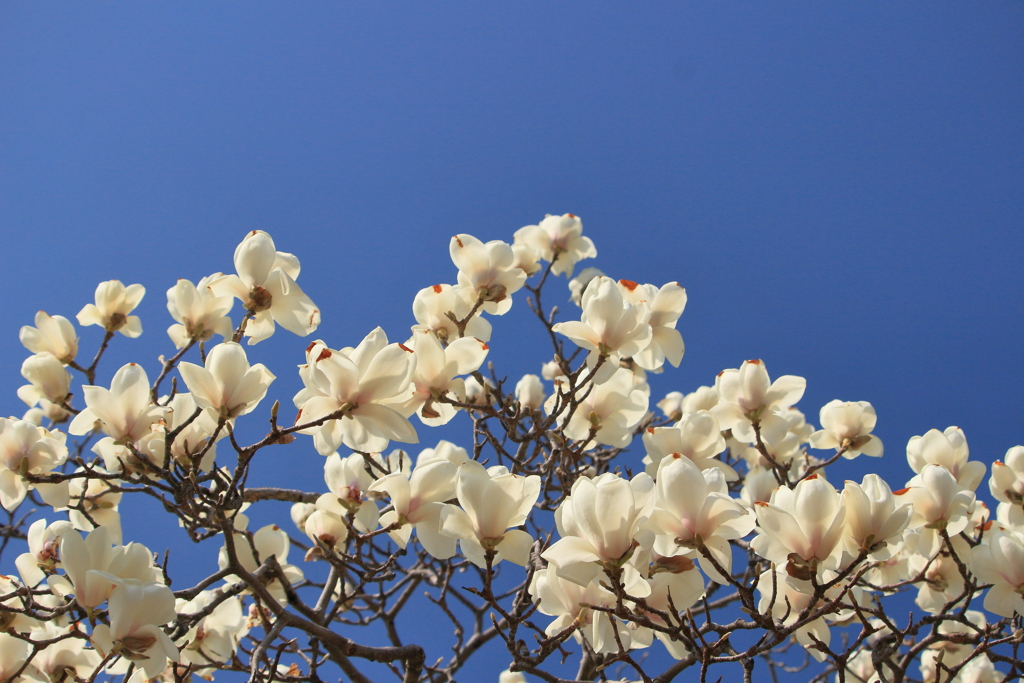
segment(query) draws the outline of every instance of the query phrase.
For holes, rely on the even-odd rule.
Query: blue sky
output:
[[[1024,440],[1024,373],[1021,369],[1024,231],[1024,7],[1017,3],[649,3],[625,7],[607,3],[197,3],[5,3],[0,6],[0,223],[6,257],[0,283],[7,294],[0,336],[2,411],[21,415],[18,330],[39,309],[73,318],[102,279],[144,283],[143,338],[119,343],[102,381],[128,359],[149,364],[169,349],[164,291],[176,282],[230,269],[233,248],[248,229],[265,229],[303,262],[300,283],[324,311],[319,336],[335,347],[354,344],[379,323],[394,340],[407,334],[412,296],[421,287],[455,279],[446,244],[455,232],[510,241],[513,231],[550,213],[576,212],[600,251],[595,265],[615,277],[686,286],[691,300],[679,326],[688,345],[682,367],[655,379],[655,395],[711,383],[719,370],[762,357],[772,375],[799,374],[809,381],[801,407],[815,423],[819,407],[833,398],[872,401],[887,448],[884,470],[894,488],[910,475],[903,454],[908,437],[955,424],[965,429],[974,457],[989,463]],[[270,394],[286,403],[299,384],[291,367],[301,361],[305,341],[281,333],[251,353],[279,376]],[[511,376],[537,371],[549,352],[528,355],[510,341],[526,318],[519,303],[509,318],[495,321],[494,359]],[[267,462],[267,475],[319,487],[319,457],[309,447]],[[83,329],[83,348],[91,352],[100,335]],[[833,479],[868,471],[859,462]]]

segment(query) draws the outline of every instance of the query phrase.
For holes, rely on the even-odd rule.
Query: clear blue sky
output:
[[[955,424],[965,429],[974,457],[989,463],[1024,440],[1024,373],[1021,362],[1024,304],[1024,6],[1018,3],[579,3],[0,3],[0,234],[4,241],[1,411],[21,415],[18,330],[40,308],[72,318],[103,279],[145,284],[142,339],[117,343],[115,358],[149,363],[169,349],[164,292],[177,280],[231,269],[231,251],[248,229],[265,229],[303,262],[302,284],[324,312],[319,336],[335,347],[353,344],[378,323],[395,339],[405,338],[416,289],[455,278],[446,245],[454,232],[510,241],[513,230],[551,213],[576,212],[600,251],[595,264],[610,275],[659,284],[677,279],[691,299],[680,324],[688,349],[681,368],[655,379],[655,394],[710,384],[719,370],[759,356],[772,374],[805,375],[809,388],[800,406],[815,423],[819,407],[832,398],[872,401],[887,450],[885,475],[896,488],[910,475],[903,456],[908,437]],[[270,394],[289,404],[305,342],[281,333],[251,354],[281,377]],[[268,476],[321,487],[318,456],[307,446],[267,462]],[[508,343],[523,317],[496,321],[494,358],[513,376],[537,369],[548,353],[529,358]],[[93,351],[99,334],[83,330],[83,349]],[[832,479],[863,474],[857,467]]]

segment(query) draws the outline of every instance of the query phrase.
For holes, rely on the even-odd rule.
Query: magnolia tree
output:
[[[91,361],[84,361],[72,321],[42,312],[19,335],[28,352],[18,396],[31,407],[22,418],[0,419],[0,503],[9,515],[0,550],[7,575],[0,578],[0,682],[251,680],[295,683],[334,680],[454,681],[476,652],[502,653],[500,681],[740,679],[839,681],[1011,681],[1024,676],[1019,647],[1024,634],[1024,446],[992,465],[986,487],[999,504],[994,513],[975,497],[988,468],[968,458],[967,440],[956,426],[910,438],[905,451],[914,477],[895,486],[875,473],[837,486],[826,475],[842,459],[884,456],[869,402],[833,400],[820,409],[818,430],[795,407],[806,387],[800,376],[772,377],[759,359],[722,371],[711,385],[652,399],[645,374],[680,364],[685,347],[676,326],[687,300],[683,287],[612,279],[589,267],[573,279],[578,262],[598,255],[579,218],[568,213],[520,229],[510,244],[458,234],[450,242],[454,283],[424,287],[411,302],[415,325],[398,343],[377,327],[362,338],[308,342],[292,409],[267,398],[279,368],[251,362],[255,344],[278,331],[310,336],[321,321],[318,308],[296,282],[300,262],[260,230],[247,234],[234,252],[234,274],[215,273],[195,284],[182,279],[166,292],[173,354],[148,370],[134,361],[118,368],[109,387],[96,385],[97,370],[123,337],[139,337],[144,326],[133,312],[145,293],[142,285],[104,282],[77,316],[79,326],[99,325],[105,334]],[[177,522],[167,533],[219,548],[219,559],[183,586],[163,552],[122,537],[120,519],[139,497],[153,497]],[[517,298],[533,311],[547,341],[534,357],[540,374],[510,380],[488,362],[492,317],[507,313]],[[302,448],[310,466],[322,459],[324,485],[310,491],[249,485],[270,450]],[[292,503],[290,520],[254,529],[248,518],[269,501]],[[541,299],[565,275],[577,312],[561,316]],[[459,444],[430,438],[429,431],[460,414],[472,428]],[[270,428],[252,443],[240,438],[240,422],[266,425]],[[442,651],[423,640],[451,633]]]

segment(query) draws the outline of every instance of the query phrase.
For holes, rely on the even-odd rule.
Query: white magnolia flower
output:
[[[783,413],[802,398],[806,385],[806,379],[797,376],[785,375],[771,382],[764,363],[760,360],[750,360],[744,362],[739,369],[728,369],[721,372],[716,379],[716,388],[719,395],[719,402],[711,411],[718,419],[723,430],[730,428],[737,439],[750,443],[757,441],[753,424],[758,423],[764,442],[775,442],[783,438],[789,426]]]
[[[567,337],[577,345],[589,351],[587,364],[592,369],[602,364],[593,380],[599,385],[607,380],[618,370],[620,358],[632,357],[648,346],[652,337],[651,327],[649,323],[650,311],[646,303],[642,302],[635,306],[629,304],[624,298],[616,281],[606,277],[599,277],[591,281],[583,295],[582,302],[583,313],[580,321],[569,321],[553,325],[552,330]]]
[[[70,523],[79,531],[91,531],[99,526],[108,529],[111,542],[120,543],[122,535],[120,519],[118,508],[123,493],[110,488],[120,482],[91,477],[87,478],[80,477],[70,480],[68,514]],[[90,469],[100,474],[108,474],[104,468],[94,466]]]
[[[22,363],[21,374],[31,384],[20,387],[17,392],[18,397],[28,405],[33,406],[47,402],[58,405],[63,403],[67,400],[71,381],[71,376],[59,359],[50,353],[39,353],[28,358]]]
[[[698,602],[705,593],[704,578],[696,568],[693,562],[681,556],[670,558],[659,558],[648,580],[651,588],[651,594],[645,598],[645,604],[653,609],[676,614],[683,613]],[[655,631],[654,635],[660,640],[672,657],[678,660],[688,655],[689,651],[684,642],[674,640],[666,633]],[[653,612],[645,612],[646,616],[655,623],[668,626],[660,616]]]
[[[951,425],[943,433],[934,428],[922,436],[914,436],[907,443],[907,459],[914,472],[920,474],[928,464],[938,465],[948,470],[961,486],[972,491],[976,490],[982,479],[986,469],[984,463],[976,461],[968,462],[969,450],[965,435],[960,428]]]
[[[110,595],[109,602],[110,625],[102,624],[95,627],[92,636],[92,642],[101,655],[107,655],[117,646],[123,658],[129,659],[151,679],[160,675],[167,668],[167,661],[178,662],[180,658],[178,649],[159,626],[177,618],[174,595],[167,586],[130,579],[120,579]]]
[[[607,382],[592,387],[575,412],[565,421],[566,410],[558,416],[559,423],[564,422],[564,433],[569,438],[587,442],[586,449],[591,448],[597,444],[606,444],[621,448],[628,446],[633,436],[633,430],[647,413],[648,397],[642,390],[633,388],[634,376],[628,369],[620,368]],[[558,395],[553,393],[544,406],[549,414],[554,410]]]
[[[681,334],[675,327],[685,307],[687,298],[685,289],[675,282],[669,283],[659,288],[649,284],[642,285],[628,280],[619,280],[619,285],[625,299],[635,306],[644,301],[650,311],[649,323],[652,333],[650,341],[641,351],[633,356],[634,361],[642,368],[649,370],[658,370],[667,359],[674,367],[679,367],[685,348]]]
[[[59,561],[59,546],[62,535],[73,528],[69,522],[60,520],[48,525],[46,519],[38,519],[29,528],[27,534],[28,552],[19,555],[15,560],[15,564],[25,584],[30,587],[34,587],[56,571]]]
[[[539,410],[545,401],[544,388],[540,378],[536,375],[532,374],[526,374],[520,379],[515,388],[515,395],[516,399],[525,410]]]
[[[582,270],[577,276],[570,279],[568,283],[568,287],[570,291],[570,301],[580,307],[582,307],[582,298],[584,293],[591,282],[596,278],[606,276],[600,269],[589,267]]]
[[[64,364],[69,363],[75,359],[78,349],[78,338],[72,323],[62,316],[51,316],[43,311],[38,311],[34,320],[36,327],[23,326],[19,333],[19,338],[22,344],[33,354],[50,353]]]
[[[1024,501],[1024,446],[1016,446],[1009,449],[1004,457],[1004,461],[996,461],[993,465],[989,485],[992,496],[1003,503],[1009,503],[1020,507]]]
[[[754,514],[740,503],[729,496],[725,477],[719,469],[710,468],[703,471],[689,458],[676,454],[662,460],[657,475],[655,508],[647,525],[656,535],[654,551],[665,558],[680,555],[696,559],[705,573],[716,582],[724,584],[728,581],[704,554],[705,549],[727,573],[731,573],[732,555],[730,541],[747,535],[754,528],[756,521]]]
[[[458,408],[442,400],[446,398],[461,402],[465,397],[464,380],[457,377],[477,371],[488,354],[488,345],[482,341],[473,337],[454,338],[445,347],[433,332],[425,329],[414,332],[411,343],[416,361],[414,370],[411,375],[412,387],[412,396],[400,404],[403,413],[408,414],[416,413],[424,424],[431,426],[447,424],[458,412]]]
[[[225,342],[214,347],[207,356],[205,367],[185,362],[180,363],[179,370],[197,405],[205,409],[213,416],[225,420],[244,415],[255,409],[276,377],[262,363],[250,366],[243,348],[235,342]]]
[[[415,365],[412,350],[400,344],[389,344],[383,330],[377,327],[354,349],[331,350],[318,340],[307,348],[307,364],[299,370],[306,388],[295,395],[294,402],[300,411],[296,423],[308,423],[339,413],[343,416],[326,421],[322,426],[307,428],[303,433],[312,434],[317,451],[323,455],[330,455],[343,443],[351,449],[367,452],[382,452],[392,439],[407,443],[416,443],[418,439],[415,430],[406,417],[391,406],[405,399]]]
[[[442,535],[440,531],[441,515],[445,502],[456,496],[456,485],[459,469],[456,464],[446,459],[428,460],[424,462],[422,454],[410,476],[407,472],[395,472],[380,478],[370,486],[370,490],[386,493],[390,498],[393,508],[380,517],[380,527],[387,528],[395,524],[395,529],[387,533],[400,548],[405,548],[414,529],[421,544],[433,557],[444,560],[452,557],[456,551],[456,537]]]
[[[909,523],[912,510],[906,506],[897,507],[896,501],[888,485],[877,474],[867,474],[860,484],[847,480],[842,494],[846,505],[846,529],[843,536],[843,542],[848,553],[855,557],[862,552],[867,552],[872,560],[886,560],[896,552],[902,539],[902,532]]]
[[[908,526],[909,530],[919,530],[920,536],[918,552],[925,557],[930,557],[936,553],[943,543],[938,530],[944,529],[949,536],[955,536],[968,527],[976,499],[972,490],[962,487],[944,467],[934,464],[925,464],[920,474],[911,479],[907,488],[895,492],[900,504],[912,506],[913,512]]]
[[[823,429],[810,435],[810,443],[813,448],[843,450],[843,458],[852,459],[862,453],[876,458],[883,454],[883,445],[880,439],[869,433],[874,429],[877,417],[874,409],[867,401],[849,402],[834,400],[823,406],[820,412],[820,421]]]
[[[330,493],[325,495],[331,496],[344,510],[341,516],[353,513],[353,524],[359,531],[368,532],[376,528],[378,522],[379,512],[376,504],[368,495],[374,480],[367,470],[365,459],[359,454],[354,454],[342,459],[338,454],[334,453],[325,460],[324,469],[324,479]],[[322,502],[318,500],[317,505],[319,509],[326,509],[327,499]]]
[[[232,334],[232,322],[227,316],[233,305],[234,299],[231,295],[217,296],[208,288],[209,284],[223,275],[219,273],[201,279],[196,286],[190,280],[179,279],[175,286],[167,290],[167,305],[169,313],[178,324],[168,327],[168,334],[177,348],[182,348],[194,341],[208,341],[216,334],[228,339]]]
[[[558,575],[554,566],[550,565],[535,573],[530,588],[530,593],[538,604],[538,610],[543,614],[557,618],[544,629],[547,635],[552,636],[575,624],[578,628],[573,637],[579,642],[584,638],[596,652],[618,652],[618,641],[629,650],[633,645],[633,636],[637,633],[605,611],[595,610],[591,607],[616,607],[615,595],[595,581],[582,586]]]
[[[298,336],[306,336],[315,330],[320,322],[320,311],[295,281],[300,271],[299,261],[294,255],[277,251],[272,238],[266,232],[255,230],[247,234],[234,252],[234,263],[237,275],[225,275],[210,281],[208,287],[215,297],[230,296],[238,298],[245,309],[255,314],[244,330],[251,346],[274,334],[276,323]]]
[[[992,584],[985,598],[984,605],[986,609],[1000,616],[1012,618],[1015,612],[1024,616],[1024,535],[1008,530],[993,529],[991,533],[984,537],[982,543],[973,549],[970,556],[970,569],[982,584]]]
[[[69,673],[83,680],[88,680],[95,671],[102,658],[96,650],[85,648],[82,640],[65,637],[75,628],[48,622],[40,625],[33,635],[36,641],[55,641],[37,653],[32,660],[32,666],[43,675],[41,683],[56,683],[70,679]]]
[[[916,576],[924,571],[924,580],[916,584],[918,591],[915,602],[922,610],[934,614],[943,612],[947,604],[954,601],[963,594],[965,583],[956,561],[946,552],[940,552],[934,557],[915,553],[908,556],[907,569],[910,576]],[[965,561],[969,554],[969,549],[962,557]]]
[[[168,409],[151,404],[148,377],[143,367],[130,362],[115,373],[109,390],[103,387],[88,385],[82,387],[87,407],[78,414],[67,428],[71,435],[85,435],[92,431],[97,421],[105,433],[116,441],[127,442],[136,442],[149,432],[153,424],[163,417]]]
[[[223,601],[191,628],[184,638],[184,643],[180,652],[183,663],[199,666],[208,665],[211,661],[220,663],[228,661],[236,651],[240,640],[249,632],[248,624],[242,609],[242,601],[237,597],[232,597]],[[211,604],[217,595],[212,591],[203,591],[191,601],[177,600],[176,611],[179,614],[189,615],[201,612]]]
[[[823,569],[833,569],[837,566],[841,549],[840,543],[845,526],[846,510],[845,502],[831,484],[817,473],[801,481],[792,489],[783,486],[775,490],[769,503],[755,502],[754,507],[758,523],[758,534],[751,542],[751,547],[757,554],[786,569],[788,575],[798,580],[808,580]]]
[[[548,214],[538,225],[525,226],[514,233],[514,243],[524,245],[541,259],[552,263],[551,272],[555,275],[564,275],[571,277],[576,263],[583,259],[597,257],[597,251],[590,238],[582,236],[582,221],[572,213],[560,216]]]
[[[475,293],[475,297],[483,302],[482,307],[484,311],[493,315],[502,315],[510,309],[512,304],[511,295],[522,287],[527,277],[525,272],[515,266],[515,256],[511,246],[504,242],[495,240],[485,244],[473,236],[466,234],[460,234],[453,237],[450,243],[450,255],[455,265],[459,268],[458,279],[459,285],[468,288]]]
[[[715,457],[727,448],[717,420],[710,412],[703,410],[682,415],[681,419],[675,426],[648,428],[642,436],[646,454],[642,462],[646,465],[646,472],[656,478],[660,464],[667,456],[682,455],[694,462],[700,471],[712,467],[720,469],[728,481],[736,481],[739,477],[738,473],[731,467]]]
[[[486,567],[485,550],[496,550],[493,565],[505,559],[522,566],[528,562],[533,539],[526,531],[510,528],[523,525],[539,496],[541,483],[538,475],[524,477],[510,473],[504,466],[496,466],[486,469],[476,461],[468,461],[460,467],[456,487],[456,495],[460,506],[446,505],[440,512],[440,534],[457,539],[463,555],[477,566]]]
[[[423,449],[417,457],[416,462],[417,467],[422,467],[434,462],[450,462],[459,467],[469,459],[468,453],[465,449],[445,440],[440,440],[435,448],[431,448]]]
[[[32,483],[27,480],[27,475],[41,475],[50,473],[66,461],[68,452],[65,442],[66,436],[58,430],[51,431],[22,420],[0,418],[0,503],[8,512],[21,504],[30,489],[38,490],[45,503],[59,509],[66,506],[69,500],[68,483]]]
[[[466,287],[439,284],[419,290],[413,301],[413,312],[418,325],[413,327],[414,332],[421,327],[434,332],[444,344],[463,336],[474,337],[485,342],[490,340],[492,329],[491,323],[477,313],[466,323],[464,335],[460,335],[456,321],[462,321],[470,314],[476,302],[476,291]]]
[[[90,532],[84,540],[75,532],[67,530],[60,535],[59,559],[67,577],[52,576],[48,581],[52,589],[62,594],[73,593],[79,605],[88,610],[96,609],[113,591],[118,579],[133,579],[142,582],[154,582],[161,577],[159,568],[154,566],[152,553],[144,546],[133,542],[125,546],[115,545],[107,528],[101,526]]]
[[[653,512],[655,503],[655,482],[648,474],[640,473],[631,480],[626,480],[613,473],[605,473],[594,478],[580,477],[574,482],[570,494],[556,510],[555,521],[561,538],[543,553],[542,557],[555,566],[560,577],[584,586],[599,576],[606,566],[622,567],[622,581],[628,593],[641,598],[649,594],[650,588],[635,566],[628,561],[641,544],[641,529]],[[645,540],[646,548],[650,547],[650,540]]]
[[[145,288],[139,284],[133,284],[126,287],[120,280],[111,280],[98,284],[95,294],[95,304],[87,304],[76,316],[81,326],[99,325],[109,332],[119,331],[128,338],[136,338],[142,334],[141,320],[137,316],[129,315],[140,303],[145,294]]]
[[[244,570],[251,573],[256,571],[262,563],[272,556],[277,560],[287,581],[292,585],[304,579],[304,575],[301,569],[288,563],[288,556],[290,548],[290,540],[287,533],[275,525],[267,525],[252,534],[252,544],[243,532],[249,521],[243,514],[236,514],[234,522],[235,531],[232,536],[234,549],[238,562]],[[279,579],[274,579],[266,587],[271,596],[279,602],[286,602],[286,592]],[[228,549],[226,545],[221,547],[218,557],[218,566],[223,570],[230,565]]]

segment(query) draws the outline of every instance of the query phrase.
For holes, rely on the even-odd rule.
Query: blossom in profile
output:
[[[156,678],[166,669],[168,660],[175,662],[181,661],[178,649],[160,627],[176,618],[174,595],[167,586],[130,579],[120,579],[110,595],[109,606],[110,624],[97,624],[92,635],[92,642],[101,655],[106,656],[117,647],[120,654],[143,670],[147,678]]]
[[[1002,617],[1012,618],[1015,612],[1024,616],[1024,536],[1011,530],[997,530],[983,538],[982,542],[971,551],[970,560],[970,568],[981,584],[992,584],[984,600],[984,608]]]
[[[754,425],[758,424],[764,442],[777,442],[784,437],[789,428],[789,424],[784,413],[802,397],[807,382],[803,377],[784,375],[771,382],[763,360],[750,360],[744,362],[739,369],[728,369],[721,372],[716,379],[716,388],[720,401],[709,411],[717,417],[723,430],[731,429],[737,439],[750,443],[756,440]]]
[[[300,263],[293,254],[277,251],[271,235],[263,231],[255,230],[247,234],[234,252],[235,275],[223,275],[210,281],[208,287],[215,297],[233,296],[241,301],[244,308],[255,316],[247,324],[245,331],[251,345],[270,337],[274,332],[276,323],[298,336],[306,336],[317,328],[321,320],[320,311],[295,281],[300,273]]]
[[[685,348],[681,334],[675,327],[685,307],[687,300],[686,290],[676,282],[665,284],[660,289],[651,284],[641,284],[628,280],[619,280],[619,286],[625,299],[634,306],[644,301],[650,311],[649,324],[651,328],[652,336],[647,346],[633,356],[634,361],[642,368],[653,371],[662,368],[666,360],[674,367],[679,367]]]
[[[8,511],[15,509],[32,489],[38,490],[45,503],[57,509],[66,506],[69,500],[68,482],[50,483],[33,483],[28,480],[28,475],[41,475],[50,473],[66,461],[68,453],[65,443],[66,435],[56,430],[51,431],[22,420],[0,418],[0,504]]]
[[[479,567],[486,567],[485,550],[496,550],[493,564],[505,559],[522,566],[527,563],[534,539],[525,531],[513,528],[523,525],[539,496],[541,482],[537,474],[524,477],[510,473],[503,465],[487,468],[474,461],[468,461],[459,468],[455,493],[460,506],[446,505],[440,512],[440,533],[458,540],[463,556]]]
[[[412,471],[393,472],[378,479],[370,486],[370,490],[387,493],[394,508],[380,517],[381,528],[397,527],[387,533],[400,548],[405,548],[414,529],[423,548],[434,557],[441,560],[451,558],[456,552],[456,537],[441,535],[440,520],[445,501],[449,500],[456,495],[456,484],[459,470],[456,464],[446,459],[430,460],[423,462],[422,455],[417,465]]]
[[[62,316],[51,316],[43,311],[38,311],[34,319],[35,327],[23,326],[19,333],[19,339],[26,349],[35,354],[48,353],[53,355],[64,364],[68,364],[75,359],[78,349],[78,338],[72,323]]]
[[[330,350],[323,342],[317,341],[307,347],[307,364],[300,368],[300,376],[306,386],[292,399],[300,411],[296,423],[307,423],[338,415],[320,425],[304,429],[303,433],[314,435],[314,443],[318,452],[326,456],[334,452],[343,444],[352,449],[365,452],[382,452],[392,439],[406,443],[416,443],[418,439],[415,429],[404,414],[393,407],[406,399],[415,362],[412,350],[400,344],[389,344],[383,330],[378,327],[364,338],[356,348]]]
[[[227,316],[233,305],[235,299],[231,296],[216,296],[208,286],[211,282],[222,275],[218,273],[201,279],[196,286],[190,280],[179,279],[175,286],[167,290],[167,305],[169,313],[177,323],[168,328],[168,334],[175,346],[180,349],[192,342],[208,341],[216,334],[228,339],[232,334],[232,320]]]
[[[445,284],[437,284],[418,291],[413,301],[413,313],[418,325],[412,327],[414,332],[421,328],[433,331],[442,342],[446,344],[461,337],[456,321],[463,321],[470,315],[476,301],[477,293],[470,288]],[[480,315],[478,310],[466,323],[463,336],[474,337],[485,342],[490,340],[492,328],[491,323]]]
[[[784,486],[776,489],[768,503],[758,502],[754,504],[758,525],[758,534],[751,542],[752,549],[759,555],[781,567],[794,579],[806,581],[824,569],[835,569],[842,549],[841,543],[847,512],[845,502],[831,484],[817,473],[802,480],[792,489]]]
[[[875,426],[877,417],[874,408],[867,401],[849,402],[834,400],[822,407],[820,414],[822,429],[810,435],[810,443],[813,448],[842,450],[844,459],[852,459],[861,454],[876,457],[883,455],[883,445],[880,439],[871,433]]]
[[[130,338],[136,338],[142,334],[142,325],[138,316],[128,315],[138,306],[145,294],[145,288],[140,284],[124,285],[120,280],[111,280],[98,284],[95,294],[95,303],[86,305],[77,315],[78,323],[83,326],[98,325],[104,328],[108,333],[119,332]]]
[[[21,375],[31,383],[18,388],[17,396],[29,406],[51,404],[58,406],[67,400],[71,381],[71,376],[58,358],[48,352],[44,352],[29,357],[22,364]]]
[[[205,367],[186,362],[179,363],[179,371],[196,404],[218,419],[226,420],[250,413],[262,401],[275,377],[263,364],[250,365],[244,350],[238,343],[225,342],[214,347],[207,356]]]
[[[493,315],[501,315],[510,310],[512,303],[511,295],[522,287],[527,277],[522,269],[515,267],[515,256],[510,244],[496,240],[484,243],[471,235],[460,234],[452,237],[450,244],[450,255],[458,270],[458,282],[460,286],[468,288],[474,295],[474,301],[480,300],[484,311]]]
[[[656,534],[654,550],[663,557],[683,555],[698,562],[702,570],[713,580],[724,585],[729,582],[703,553],[707,552],[728,575],[732,566],[732,552],[730,541],[748,535],[756,523],[754,513],[729,496],[726,479],[720,470],[711,468],[701,471],[693,461],[679,454],[661,460],[656,483],[656,504],[647,525]]]
[[[632,357],[646,347],[650,342],[652,334],[649,323],[650,311],[646,304],[641,302],[636,306],[631,305],[625,300],[617,283],[609,278],[602,277],[592,280],[583,295],[581,320],[554,324],[551,330],[572,340],[576,345],[589,351],[587,363],[592,370],[602,363],[594,378],[595,383],[600,384],[610,379],[618,367],[620,358]]]
[[[525,226],[514,233],[514,245],[524,245],[539,258],[552,264],[551,273],[555,275],[564,275],[571,277],[576,264],[583,259],[597,257],[597,251],[591,239],[582,235],[582,221],[578,216],[568,213],[561,216],[548,214],[538,225]]]
[[[638,537],[642,527],[651,516],[655,505],[655,481],[648,475],[642,472],[629,481],[613,473],[605,473],[593,478],[580,477],[573,484],[570,495],[562,502],[555,514],[556,524],[561,538],[543,553],[542,557],[552,564],[560,577],[584,586],[599,576],[606,565],[622,566],[622,581],[629,594],[642,597],[650,593],[650,588],[636,567],[628,561],[639,545]]]
[[[152,425],[163,418],[168,409],[151,403],[148,375],[142,367],[134,363],[129,363],[120,368],[113,377],[110,389],[85,384],[82,388],[87,407],[80,412],[68,426],[68,432],[73,435],[85,435],[92,431],[97,423],[104,432],[115,440],[124,443],[139,441],[150,432]]]
[[[984,463],[977,461],[969,461],[969,450],[965,434],[959,427],[952,426],[941,432],[936,429],[929,430],[925,435],[911,437],[907,445],[907,456],[908,462],[915,473],[921,474],[928,464],[941,466],[951,474],[960,486],[975,492],[986,471]]]

